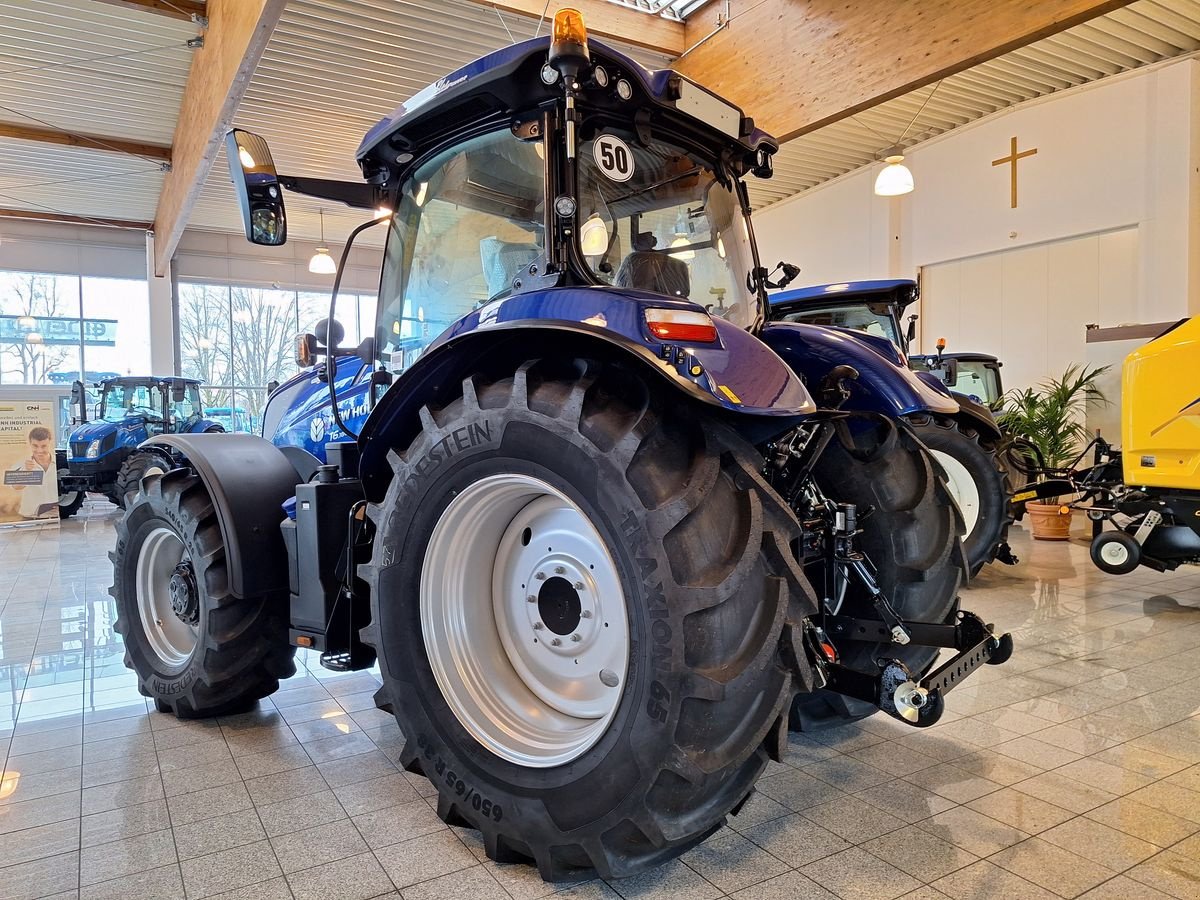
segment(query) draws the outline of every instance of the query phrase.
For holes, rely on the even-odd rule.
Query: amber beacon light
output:
[[[587,34],[582,13],[575,8],[565,7],[556,12],[553,22],[549,61],[553,64],[561,60],[578,60],[585,63],[591,60],[587,45]]]

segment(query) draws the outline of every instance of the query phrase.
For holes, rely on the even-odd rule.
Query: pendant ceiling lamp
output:
[[[330,255],[329,250],[325,243],[323,228],[323,210],[320,210],[320,233],[321,237],[320,244],[311,258],[308,267],[309,271],[314,274],[331,275],[336,273],[337,267],[335,262]]]
[[[911,171],[903,163],[904,157],[898,148],[893,148],[885,158],[886,166],[879,172],[874,185],[874,194],[881,196],[898,196],[912,192],[914,188],[914,181]]]

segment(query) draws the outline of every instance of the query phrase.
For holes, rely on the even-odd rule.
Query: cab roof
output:
[[[881,279],[816,285],[772,294],[769,298],[772,307],[794,304],[810,306],[837,305],[856,301],[887,302],[896,302],[903,308],[916,301],[919,295],[917,282],[910,279]]]
[[[403,170],[411,160],[441,136],[465,125],[485,121],[490,117],[505,118],[562,97],[562,89],[557,81],[547,86],[539,76],[550,46],[549,35],[515,43],[486,55],[458,69],[415,94],[366,132],[355,156],[367,180],[377,180],[380,172],[395,168]],[[670,69],[652,70],[597,40],[589,39],[588,45],[593,64],[601,64],[636,82],[633,103],[650,103],[675,111],[679,82],[684,77]],[[739,110],[741,126],[737,139],[712,127],[713,134],[753,151],[765,143],[773,154],[779,144],[766,133],[753,127],[753,122]]]
[[[102,379],[97,383],[103,386],[112,385],[141,386],[152,386],[161,383],[179,383],[201,385],[203,380],[176,376],[117,376]]]

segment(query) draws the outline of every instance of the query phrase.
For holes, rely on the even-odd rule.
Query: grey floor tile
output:
[[[83,789],[82,804],[83,815],[131,806],[164,797],[162,782],[158,775],[150,775]]]
[[[14,865],[74,851],[79,849],[79,822],[76,818],[33,827],[9,833],[0,838],[0,869]]]
[[[80,809],[80,792],[73,791],[47,797],[11,803],[0,806],[0,836],[23,829],[79,817]]]
[[[997,853],[989,858],[990,862],[1064,897],[1075,897],[1115,876],[1118,872],[1035,837]]]
[[[477,860],[449,829],[376,849],[375,855],[396,887],[400,889],[475,865]]]
[[[684,863],[708,881],[727,894],[768,879],[786,871],[788,866],[752,842],[737,833],[723,832],[711,838],[682,857]]]
[[[1200,831],[1200,823],[1178,817],[1157,808],[1145,805],[1125,796],[1105,805],[1089,811],[1085,814],[1087,818],[1100,822],[1125,833],[1150,842],[1160,847],[1168,847],[1185,838]]]
[[[839,789],[811,775],[798,771],[790,771],[761,779],[756,786],[758,792],[795,811],[833,801],[847,795]]]
[[[179,865],[171,864],[83,887],[80,891],[80,900],[184,900],[185,895]]]
[[[242,887],[229,890],[211,896],[211,900],[293,900],[293,895],[285,878],[281,876],[272,878]]]
[[[188,900],[195,900],[235,889],[243,889],[283,874],[268,841],[264,841],[226,850],[184,861],[180,864]],[[257,896],[252,890],[247,896]]]
[[[902,828],[906,823],[902,820],[879,808],[851,796],[840,800],[803,810],[801,815],[825,829],[854,844],[860,843],[888,832]]]
[[[77,889],[79,882],[80,855],[77,851],[0,869],[0,900],[31,900]]]
[[[274,837],[270,841],[283,872],[287,874],[368,851],[368,846],[350,820],[345,819]]]
[[[255,805],[261,806],[301,796],[313,794],[329,788],[314,765],[247,780],[245,785]]]
[[[1132,879],[1181,900],[1192,900],[1200,894],[1200,861],[1166,850],[1129,870],[1126,874]]]
[[[366,900],[377,897],[392,890],[393,885],[372,853],[368,852],[291,873],[286,877],[295,900],[325,900],[335,897],[345,900]],[[482,896],[472,895],[481,900]]]
[[[904,780],[893,780],[859,792],[853,796],[889,813],[895,817],[909,823],[922,820],[952,808],[956,805],[953,801]]]
[[[334,789],[355,783],[373,780],[385,776],[398,774],[398,768],[387,756],[377,750],[348,757],[331,760],[318,765],[318,769],[329,786]]]
[[[422,799],[354,817],[353,822],[360,833],[373,850],[400,842],[410,838],[444,830],[446,826],[437,816],[432,807]]]
[[[419,796],[403,776],[398,772],[369,780],[345,784],[334,788],[333,792],[342,806],[348,814],[354,816],[419,799]]]
[[[1084,817],[1078,817],[1054,827],[1040,834],[1041,839],[1092,861],[1106,866],[1117,871],[1123,871],[1147,859],[1157,853],[1160,848],[1153,844]]]
[[[88,885],[121,877],[164,865],[176,863],[175,848],[170,828],[86,848],[81,851],[80,866],[80,885]]]
[[[985,860],[972,864],[933,882],[932,887],[955,900],[980,900],[984,898],[1010,898],[1022,900],[1057,900],[1058,895]]]
[[[253,804],[244,784],[239,782],[167,798],[172,825],[176,827],[211,818],[251,808]]]
[[[837,900],[836,896],[828,891],[806,876],[797,871],[791,871],[739,891],[732,895],[735,900]]]
[[[918,823],[916,827],[933,835],[945,842],[953,844],[981,857],[989,856],[1028,837],[1027,833],[993,819],[966,807],[958,807]]]
[[[498,883],[485,866],[478,865],[420,883],[404,889],[401,894],[403,900],[512,900],[511,895]]]
[[[797,814],[790,814],[746,829],[742,834],[789,866],[798,867],[846,849],[851,845],[841,837],[818,826],[811,821]]]
[[[337,820],[346,818],[347,814],[332,791],[325,790],[309,796],[303,796],[255,808],[268,836],[272,837],[302,830]]]
[[[886,834],[864,843],[861,847],[876,857],[890,864],[922,882],[930,882],[974,863],[978,858],[973,854],[911,825]]]
[[[966,804],[971,809],[1032,835],[1072,819],[1076,814],[1031,795],[1012,788],[1005,788]]]
[[[857,900],[891,900],[920,887],[921,883],[894,866],[874,856],[863,849],[855,847],[806,865],[801,870],[804,875],[840,896]]]
[[[1081,896],[1081,900],[1134,900],[1169,900],[1170,896],[1147,885],[1133,880],[1123,874],[1101,884]]]
[[[267,836],[255,810],[248,809],[175,827],[173,833],[179,860],[185,860],[260,841]]]

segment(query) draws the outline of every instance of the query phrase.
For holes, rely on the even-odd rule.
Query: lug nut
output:
[[[579,613],[582,619],[588,619],[592,618],[592,612],[589,610],[583,610]]]
[[[557,637],[551,640],[551,645],[556,647],[561,646],[562,642],[561,639]]]
[[[584,584],[581,582],[575,582],[573,586],[576,591],[584,591]]]
[[[608,687],[616,687],[619,683],[619,679],[615,672],[609,669],[602,669],[599,674],[599,678],[604,685]]]
[[[534,623],[534,630],[537,631],[543,630],[545,626],[542,622],[539,621]]]
[[[573,633],[571,637],[572,642],[578,643],[582,640],[581,636],[577,633]]]
[[[534,595],[528,595],[527,598],[527,602],[532,603],[536,603],[538,598]]]
[[[546,576],[544,572],[539,571],[535,575],[536,580],[545,580]]]
[[[566,569],[562,566],[556,566],[554,571],[556,575],[561,575],[565,574]]]

